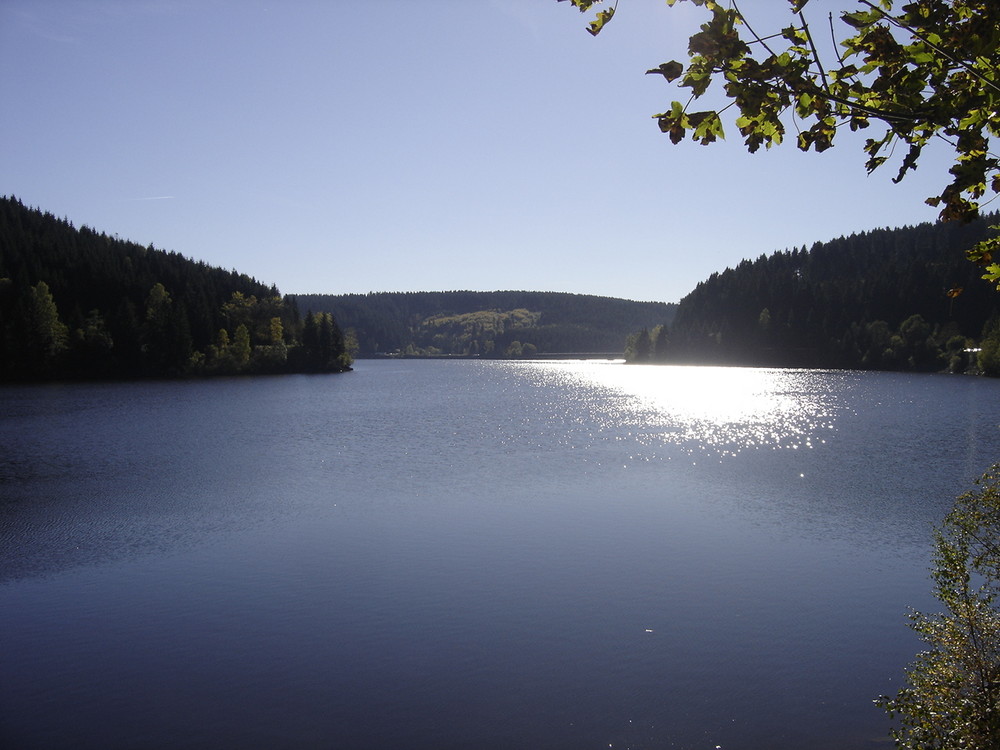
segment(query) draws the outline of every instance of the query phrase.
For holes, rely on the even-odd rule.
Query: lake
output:
[[[749,750],[884,748],[890,723],[871,700],[895,690],[920,644],[906,626],[907,607],[933,609],[928,571],[933,529],[958,495],[1000,455],[1000,381],[955,376],[736,368],[628,366],[606,361],[390,361],[362,361],[347,375],[2,387],[0,400],[0,746],[24,749],[143,748],[659,748]]]

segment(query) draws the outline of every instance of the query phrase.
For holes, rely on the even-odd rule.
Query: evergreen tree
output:
[[[68,331],[66,325],[61,322],[56,305],[47,284],[40,280],[31,290],[28,308],[27,323],[27,341],[26,346],[32,374],[48,378],[56,373],[57,360],[67,347]]]
[[[172,299],[162,283],[156,282],[151,288],[146,300],[142,341],[142,350],[147,374],[166,373],[174,363],[171,340],[173,332],[172,309]]]
[[[238,370],[244,369],[249,362],[251,353],[251,348],[249,331],[246,324],[241,323],[236,329],[231,347],[232,354]]]
[[[70,348],[72,359],[71,369],[83,376],[98,377],[110,375],[113,371],[111,357],[115,344],[103,317],[98,310],[92,310],[82,322],[81,326],[74,331]]]
[[[625,358],[628,362],[637,363],[645,363],[649,361],[652,348],[649,331],[644,328],[637,333],[630,336],[626,343],[625,352]]]

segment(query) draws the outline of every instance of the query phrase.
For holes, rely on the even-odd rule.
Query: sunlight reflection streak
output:
[[[624,366],[616,363],[591,361],[559,361],[527,364],[540,386],[547,382],[571,386],[588,403],[578,404],[601,425],[600,430],[617,440],[634,441],[648,449],[671,444],[688,453],[705,452],[732,456],[749,449],[810,449],[821,443],[835,424],[836,402],[830,391],[840,392],[844,386],[844,375],[828,371],[686,366]]]

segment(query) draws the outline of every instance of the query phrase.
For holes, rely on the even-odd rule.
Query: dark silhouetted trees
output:
[[[277,289],[234,271],[227,271],[168,252],[109,237],[86,227],[74,228],[69,222],[25,206],[15,198],[1,198],[0,203],[0,380],[203,375],[295,371],[295,363],[305,359],[292,353],[301,346],[302,322],[294,298],[282,298]],[[331,318],[322,362],[310,360],[309,371],[330,371],[348,369],[350,358],[336,324]]]
[[[968,350],[984,336],[984,326],[998,311],[1000,299],[991,283],[980,278],[983,272],[967,262],[962,250],[989,233],[988,223],[998,221],[994,215],[966,224],[951,222],[896,229],[880,229],[813,245],[812,249],[795,249],[744,261],[702,282],[680,302],[673,322],[653,346],[634,342],[632,361],[874,369],[965,370],[977,363]]]

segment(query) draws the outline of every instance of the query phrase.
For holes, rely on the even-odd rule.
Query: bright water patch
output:
[[[706,454],[735,455],[747,449],[807,449],[824,442],[828,430],[834,429],[838,412],[844,408],[845,391],[851,387],[851,376],[842,372],[745,368],[642,366],[630,367],[593,361],[516,364],[537,387],[555,386],[559,393],[550,404],[554,412],[576,407],[578,424],[599,429],[587,437],[610,437],[652,449],[644,455],[645,459],[656,455],[656,449],[671,445],[690,455]],[[573,394],[567,403],[566,393]]]

